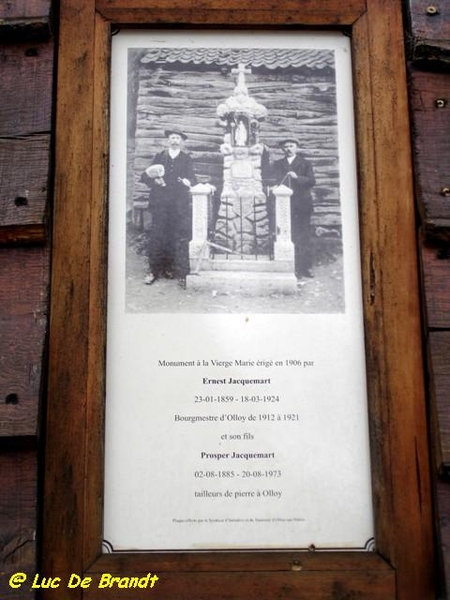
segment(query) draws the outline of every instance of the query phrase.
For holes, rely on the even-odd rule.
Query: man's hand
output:
[[[190,188],[191,186],[191,185],[190,181],[186,178],[178,178],[179,181],[185,185],[185,186]]]
[[[287,174],[287,176],[291,177],[293,179],[298,179],[298,175],[293,171],[289,171]]]

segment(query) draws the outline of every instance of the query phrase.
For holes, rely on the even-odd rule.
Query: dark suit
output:
[[[311,189],[315,184],[315,177],[312,167],[308,161],[298,153],[291,164],[284,158],[273,163],[272,176],[277,185],[283,184],[292,189],[293,193],[291,197],[291,235],[295,248],[295,276],[300,277],[312,268],[313,258],[311,243],[311,218],[313,211],[313,203]],[[297,179],[285,175],[291,171],[297,174]]]
[[[150,200],[150,208],[152,215],[152,221],[149,244],[149,262],[150,270],[156,278],[166,275],[184,279],[189,272],[189,242],[192,237],[192,201],[190,191],[179,179],[187,178],[194,186],[196,182],[192,161],[189,155],[182,151],[172,160],[169,153],[166,149],[156,155],[151,164],[163,164],[165,171],[164,180],[165,186],[159,185],[144,172],[141,178],[151,189]]]

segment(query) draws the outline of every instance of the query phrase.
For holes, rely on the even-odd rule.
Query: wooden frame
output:
[[[126,576],[156,572],[161,581],[151,592],[159,598],[204,600],[244,597],[301,599],[352,598],[425,600],[433,598],[433,542],[416,255],[416,238],[400,0],[350,0],[343,7],[339,1],[281,0],[274,9],[266,0],[239,1],[206,0],[200,4],[182,0],[61,0],[56,135],[56,181],[54,215],[52,291],[43,524],[42,574],[68,580],[71,573],[94,578],[90,586],[69,591],[72,598],[139,598],[150,592],[144,589],[98,589],[95,582],[103,572]],[[263,27],[325,27],[345,30],[351,36],[353,52],[364,297],[374,503],[376,519],[376,552],[190,552],[102,553],[103,433],[106,247],[109,63],[110,34],[113,27],[184,25],[206,27]],[[53,592],[45,589],[42,597],[50,598]]]

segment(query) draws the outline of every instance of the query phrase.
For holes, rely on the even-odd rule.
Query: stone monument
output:
[[[238,78],[233,95],[217,107],[217,114],[225,128],[224,142],[221,147],[221,152],[224,157],[223,185],[215,229],[215,241],[220,245],[240,255],[242,259],[248,256],[269,255],[270,232],[267,199],[263,190],[262,173],[262,158],[266,148],[259,142],[259,133],[260,121],[265,118],[267,112],[265,107],[249,96],[245,81],[245,75],[251,71],[240,64],[238,68],[232,70],[232,74],[237,74]]]
[[[223,159],[223,183],[213,236],[208,240],[210,196],[213,190],[209,184],[200,184],[192,188],[193,204],[193,238],[190,244],[191,273],[188,277],[187,284],[189,288],[211,289],[228,291],[239,290],[254,294],[291,293],[296,292],[296,279],[294,273],[294,247],[291,239],[290,224],[290,189],[284,186],[274,187],[275,204],[272,216],[269,210],[268,198],[264,192],[263,183],[266,168],[269,164],[268,151],[260,140],[260,124],[267,114],[266,108],[249,95],[244,76],[252,72],[240,63],[238,68],[232,70],[232,74],[237,75],[237,82],[233,94],[217,107],[217,114],[225,130],[223,143],[220,148]]]

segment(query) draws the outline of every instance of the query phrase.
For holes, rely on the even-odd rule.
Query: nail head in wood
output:
[[[294,559],[292,563],[292,571],[300,571],[302,570],[302,566],[299,560],[298,559]]]

